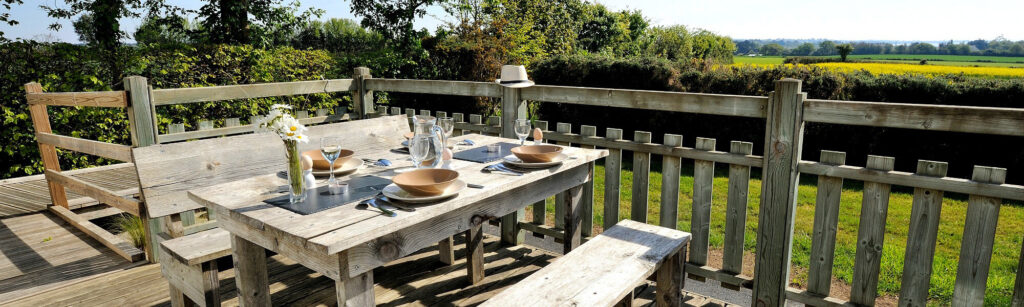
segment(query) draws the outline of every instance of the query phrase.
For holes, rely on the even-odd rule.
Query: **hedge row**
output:
[[[550,58],[534,66],[532,75],[538,84],[638,89],[767,96],[779,78],[794,78],[803,80],[803,89],[810,98],[867,101],[1024,108],[1024,79],[984,79],[959,76],[875,75],[865,72],[839,73],[810,66],[781,65],[772,67],[736,66],[719,66],[648,59],[622,59],[568,56]],[[818,160],[819,149],[847,151],[849,165],[863,165],[868,154],[896,157],[897,170],[914,172],[917,158],[950,162],[950,174],[969,178],[973,164],[1010,168],[1008,181],[1020,183],[1024,178],[1024,138],[1010,137],[824,124],[807,124],[803,159]],[[684,134],[687,146],[692,146],[695,137],[713,137],[718,139],[718,150],[727,150],[731,140],[753,141],[757,153],[763,148],[764,120],[718,116],[616,109],[545,103],[540,106],[540,116],[546,120],[596,125],[602,135],[605,127],[622,128],[628,138],[634,130],[653,131],[657,143],[663,133]]]

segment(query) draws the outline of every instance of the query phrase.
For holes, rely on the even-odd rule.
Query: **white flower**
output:
[[[258,118],[254,125],[256,131],[276,132],[283,140],[308,143],[308,137],[302,133],[309,130],[290,114],[283,111],[285,109],[291,109],[291,107],[286,105],[275,104],[271,109],[266,116]]]
[[[289,105],[281,104],[275,104],[271,106],[271,110],[287,109],[291,109],[293,108]]]

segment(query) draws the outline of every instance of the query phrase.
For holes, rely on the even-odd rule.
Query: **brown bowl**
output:
[[[392,180],[397,186],[415,196],[434,196],[442,194],[446,188],[447,188],[458,179],[459,173],[453,170],[443,169],[418,169],[396,175]]]
[[[531,163],[539,163],[550,162],[562,152],[562,147],[554,145],[526,145],[512,148],[511,151],[513,154],[524,162]]]
[[[312,158],[313,164],[313,169],[320,170],[330,170],[330,162],[324,158],[320,150],[309,150],[302,153],[304,155],[306,155]],[[334,165],[335,169],[341,168],[349,159],[351,159],[354,153],[352,150],[342,149],[340,155],[335,161]]]

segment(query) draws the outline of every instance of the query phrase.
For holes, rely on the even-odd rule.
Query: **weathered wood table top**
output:
[[[451,160],[451,168],[460,173],[460,179],[468,183],[484,185],[483,189],[467,188],[455,197],[438,203],[418,206],[415,212],[398,211],[395,217],[384,216],[376,209],[348,204],[307,215],[303,215],[263,202],[285,194],[287,190],[284,174],[264,175],[189,191],[189,197],[216,212],[221,227],[231,232],[233,236],[285,255],[340,282],[368,273],[374,268],[428,246],[479,224],[484,220],[503,216],[544,198],[583,184],[590,180],[591,163],[607,155],[607,151],[566,147],[563,152],[571,157],[558,166],[528,172],[522,176],[481,172],[485,166],[499,162],[484,164],[459,160]],[[388,159],[394,163],[389,167],[366,167],[351,175],[339,178],[343,183],[352,176],[372,175],[387,178],[397,175],[395,170],[412,167],[407,155],[391,151],[401,145],[377,142],[357,149],[353,158]],[[475,142],[475,146],[459,146],[458,151],[498,142],[518,142],[508,139],[473,134],[452,138],[453,142],[469,139]],[[323,179],[318,179],[318,186],[326,184]],[[234,245],[237,259],[239,247]]]

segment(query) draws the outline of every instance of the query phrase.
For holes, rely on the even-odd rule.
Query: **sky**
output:
[[[926,41],[992,39],[1001,35],[1010,40],[1024,40],[1024,18],[1019,17],[1024,10],[1024,0],[976,0],[972,1],[930,0],[871,0],[849,1],[819,0],[732,1],[724,0],[593,0],[615,10],[639,10],[651,20],[652,25],[684,25],[701,28],[739,39],[761,39],[780,38],[803,39],[820,38],[844,41],[857,40]],[[68,20],[59,21],[65,26],[59,31],[50,31],[47,26],[55,20],[46,16],[39,4],[62,4],[63,0],[26,0],[24,4],[12,9],[11,16],[21,23],[15,26],[0,25],[0,29],[10,38],[79,42]],[[339,0],[306,0],[301,2],[304,8],[315,7],[325,10],[324,18],[342,18],[357,19],[350,11],[350,2]],[[434,29],[449,19],[440,7],[430,7],[426,16],[416,21],[416,26]],[[204,2],[200,0],[169,0],[183,7],[198,8]],[[141,21],[135,20],[122,20],[122,30],[132,33]]]

